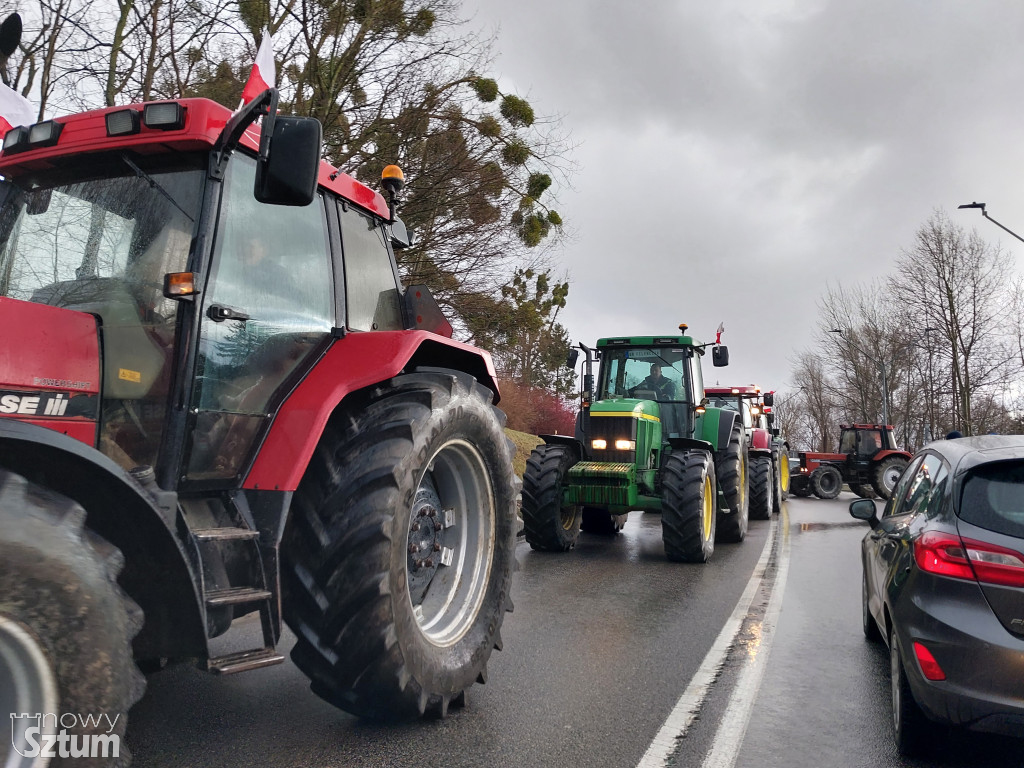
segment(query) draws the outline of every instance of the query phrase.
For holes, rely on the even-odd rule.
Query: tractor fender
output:
[[[206,636],[197,578],[181,541],[175,532],[176,498],[173,494],[151,494],[134,479],[131,474],[96,449],[62,433],[30,423],[0,419],[0,465],[38,485],[68,497],[86,509],[87,527],[121,550],[126,564],[118,582],[143,610],[146,623],[133,643],[137,658],[206,655]]]
[[[770,454],[772,449],[772,436],[766,429],[753,429],[751,436],[750,453],[754,454],[761,453],[765,453]]]
[[[912,455],[908,452],[898,450],[886,449],[878,452],[871,457],[871,463],[874,464],[879,462],[891,456],[900,456],[908,460],[908,462],[912,459]]]
[[[734,425],[740,414],[728,409],[707,408],[704,417],[705,428],[702,435],[704,439],[714,443],[714,450],[719,451],[728,447],[732,434]],[[712,423],[717,419],[717,425]],[[712,431],[716,425],[716,430]]]
[[[668,438],[669,443],[673,449],[680,450],[699,450],[713,453],[715,449],[714,445],[710,441],[673,436]]]
[[[584,445],[581,440],[565,435],[556,435],[542,434],[537,437],[543,440],[545,444],[552,445],[564,445],[572,448],[576,451],[576,455],[581,458],[586,456],[584,449]]]
[[[311,370],[289,395],[274,418],[243,484],[244,489],[291,491],[296,490],[329,419],[350,395],[415,369],[440,368],[460,371],[470,374],[494,393],[493,402],[497,403],[500,398],[495,370],[489,352],[422,330],[351,332],[334,341]]]

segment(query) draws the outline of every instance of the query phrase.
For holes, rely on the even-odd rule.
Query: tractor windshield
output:
[[[686,357],[683,349],[652,348],[606,349],[602,353],[602,372],[599,399],[624,398],[648,399],[663,402],[688,401],[685,374]]]
[[[205,159],[202,155],[143,158],[119,152],[62,161],[57,169],[31,172],[0,183],[0,296],[77,310],[97,316],[104,363],[100,449],[126,467],[154,463],[165,414],[170,352],[174,338],[177,304],[162,295],[164,274],[186,270],[202,195]]]

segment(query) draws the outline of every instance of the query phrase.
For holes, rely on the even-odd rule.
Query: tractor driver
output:
[[[675,383],[670,379],[662,375],[662,365],[658,363],[653,363],[650,368],[650,375],[634,388],[636,390],[649,390],[655,392],[659,401],[667,401],[675,399]]]

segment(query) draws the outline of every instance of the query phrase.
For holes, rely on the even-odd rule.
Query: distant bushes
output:
[[[517,384],[511,381],[500,381],[501,400],[499,406],[508,416],[507,428],[534,435],[543,434],[573,435],[575,430],[576,404],[569,402],[554,394],[543,389]]]

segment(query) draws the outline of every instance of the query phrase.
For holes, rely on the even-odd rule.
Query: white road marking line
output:
[[[773,515],[769,535],[753,573],[732,614],[723,627],[704,660],[638,764],[638,768],[665,768],[698,712],[720,670],[749,610],[754,597],[762,581],[778,529],[778,519]]]
[[[703,768],[733,768],[740,751],[753,707],[760,689],[778,622],[788,573],[790,540],[788,518],[786,514],[775,579],[765,614],[761,622],[760,641],[748,656],[731,695],[710,750],[703,764]]]

